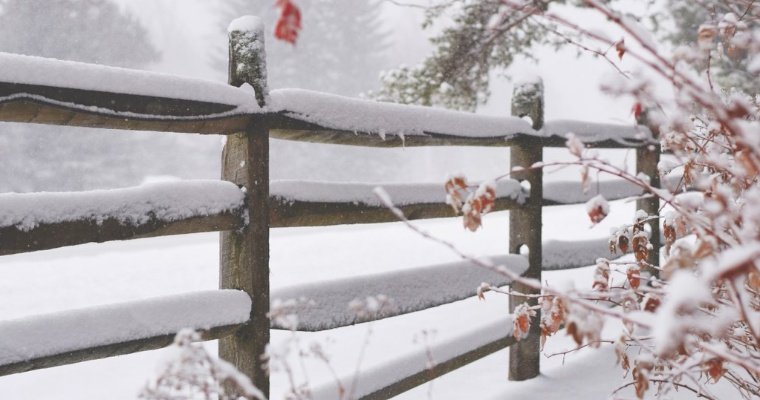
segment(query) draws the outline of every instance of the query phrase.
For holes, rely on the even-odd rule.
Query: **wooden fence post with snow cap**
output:
[[[251,320],[234,335],[220,340],[219,355],[252,379],[255,386],[268,396],[269,390],[269,376],[264,367],[266,363],[263,357],[269,342],[270,326],[268,315],[270,302],[269,297],[269,137],[268,127],[259,122],[248,126],[245,131],[227,136],[222,157],[222,179],[233,182],[246,190],[247,226],[240,231],[222,231],[220,243],[220,289],[242,289],[252,298]],[[247,83],[254,88],[258,105],[264,107],[268,96],[263,25],[257,17],[247,16],[233,21],[229,28],[229,84],[237,87]]]
[[[637,174],[642,173],[649,177],[651,186],[659,188],[661,183],[658,168],[660,158],[661,148],[659,144],[649,144],[651,145],[636,148],[636,164]],[[660,234],[660,219],[655,219],[648,224],[651,228],[650,233],[650,241],[652,248],[649,253],[647,261],[651,265],[660,265],[660,249],[661,245]],[[659,215],[660,202],[658,198],[647,198],[636,200],[636,209],[645,211],[649,215]],[[647,127],[652,133],[653,139],[658,140],[658,130],[650,119],[650,113],[655,110],[647,109],[642,112],[637,118],[637,123],[642,126]],[[646,271],[653,276],[659,276],[659,271],[654,268],[647,268]]]
[[[509,234],[509,252],[519,254],[526,246],[528,251],[529,267],[524,276],[541,282],[542,258],[542,217],[543,173],[542,168],[511,173],[512,178],[530,184],[530,195],[523,206],[510,211]],[[510,347],[509,370],[509,379],[519,381],[534,378],[540,373],[540,339],[539,316],[532,318],[529,335]],[[539,78],[515,85],[512,101],[512,116],[531,117],[533,129],[541,129],[544,122],[543,83]],[[527,168],[538,162],[542,162],[543,147],[539,138],[524,136],[510,147],[510,168],[521,167]],[[514,311],[517,306],[527,302],[529,306],[537,305],[537,298],[528,299],[524,297],[510,296],[510,312]],[[511,287],[513,291],[529,294],[538,294],[536,290],[515,282]]]

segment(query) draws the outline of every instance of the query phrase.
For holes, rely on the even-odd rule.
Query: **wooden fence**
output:
[[[465,123],[456,133],[422,121],[414,135],[381,137],[376,130],[345,126],[328,115],[316,115],[286,102],[274,106],[267,101],[279,97],[316,96],[318,105],[320,94],[268,92],[262,30],[230,32],[229,84],[233,86],[249,85],[255,90],[257,107],[242,108],[233,101],[211,101],[108,88],[85,89],[41,81],[3,78],[0,72],[0,121],[118,129],[227,135],[223,154],[222,179],[244,189],[244,202],[221,210],[199,212],[166,219],[152,213],[135,223],[110,215],[89,215],[70,220],[39,221],[32,226],[0,225],[0,256],[86,243],[213,231],[221,231],[219,288],[242,290],[251,298],[250,312],[242,322],[219,321],[215,326],[189,326],[201,330],[203,340],[220,339],[219,354],[246,374],[265,393],[269,393],[269,379],[261,364],[270,333],[269,232],[271,227],[318,226],[394,221],[392,214],[379,204],[359,199],[332,200],[284,197],[269,180],[269,138],[378,147],[455,145],[462,146],[509,146],[512,166],[527,166],[542,161],[543,147],[565,147],[564,124],[543,123],[543,87],[539,81],[516,87],[511,117],[498,120],[461,113],[446,113],[447,118],[461,117],[475,127],[486,122],[505,126],[503,134],[472,135]],[[545,206],[580,203],[586,199],[562,196],[563,184],[544,184],[541,169],[519,172],[512,178],[530,183],[530,190],[523,190],[524,202],[513,195],[498,197],[497,210],[510,210],[509,253],[518,254],[524,245],[529,248],[524,276],[541,281],[543,256],[563,251],[562,243],[542,243],[542,210]],[[528,338],[515,343],[509,326],[504,326],[502,335],[473,346],[469,351],[451,356],[430,369],[420,368],[392,382],[381,382],[359,394],[364,399],[380,399],[396,395],[505,347],[510,346],[509,379],[526,380],[539,374],[539,324],[535,318]],[[175,332],[149,332],[130,340],[108,339],[9,361],[0,359],[0,374],[9,374],[157,348],[170,344]],[[614,127],[576,123],[574,129],[588,146],[604,148],[636,148],[637,170],[650,176],[655,186],[659,185],[657,167],[660,151],[652,140],[631,131],[649,132],[646,128]],[[453,216],[448,206],[433,198],[407,202],[400,207],[412,219]],[[84,66],[24,58],[23,62],[39,63],[74,82]],[[389,116],[438,112],[432,109],[361,102],[360,106],[380,109]],[[425,308],[475,295],[476,284],[449,294],[446,299],[429,299]],[[613,183],[607,198],[613,200],[641,194],[637,189]],[[335,108],[354,114],[358,103],[327,96]],[[358,321],[317,321],[304,329],[329,329]],[[571,265],[554,262],[553,268],[571,268],[591,264],[600,253],[593,253]],[[639,199],[637,205],[649,213],[657,213],[657,200]],[[439,269],[461,279],[468,274],[460,264]],[[652,226],[653,261],[659,257],[659,227]],[[532,127],[525,123],[523,133],[507,127],[523,127],[517,117],[531,117]],[[375,317],[382,318],[421,309],[411,306],[396,312]],[[126,71],[94,67],[117,78]],[[377,281],[379,286],[393,284],[394,273]],[[513,289],[527,294],[533,291],[516,283]],[[319,286],[310,294],[328,297],[332,289],[319,293]],[[426,188],[410,186],[401,189],[412,193]],[[594,248],[605,249],[605,243],[594,243]],[[187,82],[188,91],[194,90],[195,83]],[[512,299],[513,308],[521,299]],[[160,82],[162,76],[149,76]]]

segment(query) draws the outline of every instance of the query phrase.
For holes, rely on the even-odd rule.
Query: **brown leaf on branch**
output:
[[[645,394],[649,387],[649,381],[646,375],[646,372],[644,371],[637,365],[633,370],[632,374],[634,381],[634,386],[636,394],[639,399],[643,399]]]
[[[627,269],[626,276],[631,288],[636,289],[640,286],[640,267],[634,264],[630,264]]]
[[[658,309],[662,302],[660,298],[656,294],[649,293],[642,299],[642,306],[643,310],[648,312],[653,313]]]
[[[713,358],[706,362],[705,365],[707,372],[708,376],[713,379],[716,384],[724,374],[725,370],[723,366],[723,361],[718,358]]]
[[[622,59],[626,52],[626,49],[624,39],[619,40],[621,41],[616,42],[615,47],[617,55],[620,61]]]
[[[714,41],[718,33],[717,29],[715,25],[708,24],[704,24],[699,26],[697,34],[697,43],[701,51],[708,51],[712,49],[714,45]]]
[[[528,336],[531,323],[531,317],[535,316],[536,312],[529,307],[526,303],[522,303],[515,308],[513,315],[513,337],[518,341],[527,337]]]
[[[444,188],[446,192],[446,200],[447,204],[451,205],[455,213],[458,213],[461,209],[463,205],[463,201],[462,192],[467,190],[467,185],[465,177],[460,175],[449,177],[449,179],[445,182]]]
[[[605,198],[601,195],[597,195],[591,199],[586,203],[586,210],[588,215],[590,219],[593,224],[597,224],[603,220],[609,213],[609,205]]]
[[[594,275],[594,280],[592,285],[592,289],[598,291],[607,291],[609,287],[610,269],[609,260],[603,258],[599,258],[596,262],[596,267]]]
[[[471,231],[475,231],[482,226],[482,215],[486,214],[492,210],[495,203],[496,195],[495,189],[490,183],[484,183],[473,193],[468,198],[462,208],[463,216],[463,221],[465,228]]]
[[[641,262],[645,262],[649,256],[650,246],[649,239],[643,231],[634,235],[632,242],[633,247],[633,251],[636,261]]]
[[[624,234],[622,234],[617,237],[617,245],[620,250],[622,254],[626,254],[628,252],[629,248],[629,242],[630,244],[628,237]]]
[[[560,329],[566,317],[565,306],[560,298],[553,296],[546,296],[542,298],[541,309],[541,318],[540,322],[541,334],[541,347],[543,347],[547,337],[552,335]]]

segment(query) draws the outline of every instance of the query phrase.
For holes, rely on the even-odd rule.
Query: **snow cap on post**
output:
[[[537,76],[528,76],[515,80],[511,109],[512,116],[523,117],[527,116],[531,118],[533,129],[540,130],[544,124],[544,90],[542,77]]]
[[[228,28],[229,40],[229,84],[238,87],[246,83],[254,88],[257,102],[260,107],[265,107],[268,97],[267,74],[265,44],[264,26],[260,18],[253,16],[245,16],[232,21]]]

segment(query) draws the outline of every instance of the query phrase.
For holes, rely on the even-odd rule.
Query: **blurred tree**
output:
[[[171,139],[147,134],[126,135],[104,130],[88,130],[37,125],[0,123],[0,159],[4,160],[0,175],[0,191],[77,190],[138,184],[143,175],[157,169],[157,163],[161,162],[160,149],[171,145]],[[140,67],[158,59],[159,53],[149,42],[146,31],[136,20],[108,0],[0,0],[0,51],[53,58],[128,67]]]
[[[267,27],[267,57],[270,88],[295,87],[351,96],[356,96],[376,87],[381,70],[387,66],[385,52],[388,46],[387,33],[382,26],[380,0],[298,0],[297,4],[302,13],[302,30],[295,45],[273,38],[273,29],[278,13],[273,0],[222,0],[220,8],[220,30],[225,32],[228,23],[241,15],[256,15],[262,18]],[[226,48],[220,48],[214,62],[226,66]]]
[[[105,0],[0,0],[0,51],[45,57],[127,67],[143,66],[158,59],[159,55],[149,42],[146,32],[136,19],[124,13],[112,2]]]

